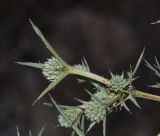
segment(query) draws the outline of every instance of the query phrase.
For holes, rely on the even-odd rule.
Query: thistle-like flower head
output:
[[[54,81],[58,79],[60,75],[64,73],[64,67],[60,61],[59,63],[59,60],[54,57],[53,57],[49,59],[43,64],[42,72],[45,77],[50,81]]]
[[[131,83],[129,82],[128,81],[128,80],[124,78],[124,74],[123,73],[120,75],[113,75],[113,73],[110,81],[109,88],[110,90],[115,92],[122,91],[127,87],[129,87],[127,86]]]
[[[100,123],[98,122],[103,121],[106,115],[106,109],[105,105],[104,105],[101,103],[97,101],[89,101],[91,102],[86,102],[85,104],[85,108],[84,112],[86,117],[92,122]]]

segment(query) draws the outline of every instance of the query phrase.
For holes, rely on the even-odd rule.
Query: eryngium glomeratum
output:
[[[52,58],[47,60],[43,65],[42,72],[45,77],[50,81],[54,81],[58,79],[61,74],[63,74],[64,70],[64,66],[60,63],[62,62],[58,62],[60,61],[58,60],[54,57],[52,57]]]

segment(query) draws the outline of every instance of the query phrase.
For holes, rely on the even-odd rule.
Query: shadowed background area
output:
[[[48,83],[39,70],[22,66],[12,63],[16,61],[21,61],[44,62],[51,55],[37,36],[32,29],[27,18],[31,18],[34,23],[41,29],[46,37],[59,54],[70,64],[79,64],[84,56],[88,62],[92,72],[102,75],[109,78],[110,76],[108,70],[110,70],[114,73],[120,73],[124,70],[129,70],[130,63],[134,66],[143,48],[146,46],[145,57],[149,62],[154,63],[154,55],[160,60],[160,24],[154,25],[149,24],[160,19],[160,0],[149,1],[143,0],[126,1],[128,0],[118,1],[114,0],[98,1],[89,1],[59,0],[47,0],[43,1],[39,0],[1,0],[0,3],[0,88],[0,136],[16,136],[16,126],[18,126],[22,136],[28,136],[28,132],[30,128],[35,136],[44,123],[48,124],[43,136],[65,136],[70,134],[70,130],[63,128],[55,128],[58,124],[57,119],[58,111],[54,108],[49,108],[42,105],[43,102],[50,101],[47,96],[41,100],[39,104],[32,106],[33,102],[43,89],[47,87]],[[107,121],[107,130],[108,136],[156,136],[160,131],[160,103],[151,101],[142,100],[138,100],[143,110],[138,109],[131,103],[127,103],[133,114],[131,115],[123,109],[119,112],[115,112],[108,116]],[[69,76],[51,92],[52,95],[59,104],[76,105],[79,103],[73,98],[79,98],[85,100],[89,98],[88,94],[84,91],[84,87],[92,91],[92,87],[85,84],[78,84],[73,76]],[[150,90],[150,92],[160,95],[159,90],[146,87],[154,83],[159,80],[151,71],[146,68],[143,61],[137,74],[140,78],[133,84],[140,90]],[[102,135],[102,123],[98,126],[93,128],[93,131],[87,135],[96,136]]]

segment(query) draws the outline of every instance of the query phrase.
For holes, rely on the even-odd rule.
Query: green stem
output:
[[[132,93],[134,97],[142,98],[150,100],[159,101],[160,101],[160,96],[151,94],[150,93],[146,93],[141,91],[135,90],[134,89]]]
[[[118,100],[120,98],[121,94],[118,94],[114,96],[111,101],[106,104],[109,106],[111,105]]]
[[[77,75],[91,79],[101,83],[107,86],[109,85],[109,80],[103,77],[93,73],[85,71],[80,70],[76,68],[71,67],[67,69],[68,73],[75,75]]]

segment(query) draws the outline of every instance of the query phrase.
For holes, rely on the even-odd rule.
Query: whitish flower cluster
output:
[[[122,91],[127,87],[129,86],[130,82],[128,82],[128,80],[124,78],[124,74],[120,74],[122,75],[112,75],[112,77],[110,81],[109,88],[111,91],[117,92]]]
[[[98,122],[103,121],[106,115],[106,109],[105,105],[104,105],[101,103],[97,101],[89,101],[91,102],[86,102],[85,105],[85,110],[84,111],[85,115],[87,118],[88,119],[92,122],[100,123]]]
[[[63,74],[64,68],[64,66],[60,63],[62,62],[58,62],[60,61],[55,58],[55,57],[51,57],[53,58],[47,60],[43,65],[42,72],[45,77],[50,81],[54,81],[58,79],[61,74]]]
[[[87,119],[90,120],[91,123],[99,123],[100,121],[104,121],[106,114],[110,112],[108,105],[109,100],[110,102],[113,97],[113,95],[109,95],[105,88],[101,87],[95,92],[97,93],[92,94],[89,92],[88,92],[91,96],[91,97],[90,101],[86,102],[81,100],[78,100],[83,104],[79,106],[79,108],[76,107],[72,108],[68,108],[64,110],[64,112],[67,116],[69,120],[70,118],[71,123],[70,123],[61,115],[59,115],[58,120],[60,124],[60,126],[69,127],[76,122],[77,122],[78,118],[80,118],[83,113]]]
[[[96,93],[92,94],[89,92],[87,93],[89,93],[91,97],[90,101],[86,102],[83,102],[82,100],[83,106],[82,106],[84,109],[84,114],[88,120],[90,120],[93,124],[93,122],[98,123],[101,121],[105,121],[104,120],[106,116],[106,114],[110,112],[110,110],[108,106],[108,103],[112,100],[113,96],[113,95],[108,93],[106,89],[106,88],[99,86],[98,87]]]

